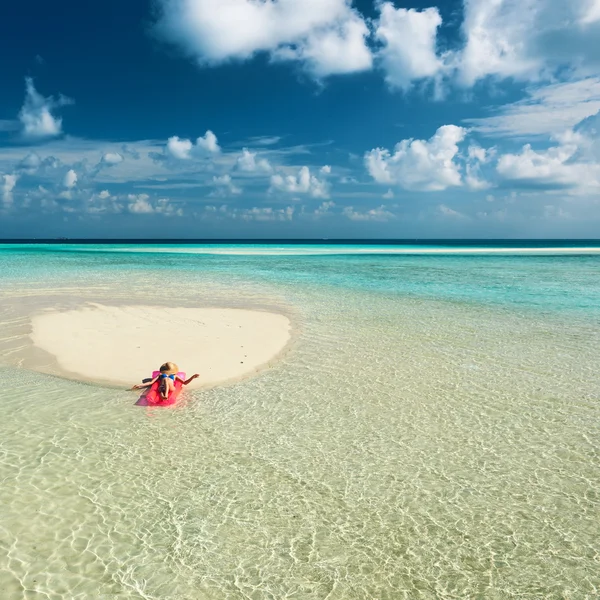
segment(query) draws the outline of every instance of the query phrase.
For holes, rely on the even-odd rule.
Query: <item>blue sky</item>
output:
[[[598,237],[600,221],[600,0],[470,0],[394,2],[335,0],[133,0],[95,4],[65,0],[58,3],[35,1],[6,7],[0,25],[0,80],[0,237],[97,237],[242,238],[378,237],[387,238],[492,237]]]

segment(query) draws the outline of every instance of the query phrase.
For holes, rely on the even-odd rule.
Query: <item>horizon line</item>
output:
[[[99,244],[103,243],[118,244],[229,244],[233,243],[244,244],[259,243],[268,244],[272,243],[283,244],[374,244],[412,244],[433,243],[444,244],[467,243],[471,244],[482,243],[580,243],[589,243],[600,244],[600,238],[438,238],[90,238],[34,238],[0,238],[0,244]]]

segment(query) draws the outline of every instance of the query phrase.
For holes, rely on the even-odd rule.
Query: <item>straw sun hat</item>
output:
[[[174,375],[178,373],[179,369],[178,365],[172,362],[165,362],[160,368],[160,372],[165,374],[168,375]]]

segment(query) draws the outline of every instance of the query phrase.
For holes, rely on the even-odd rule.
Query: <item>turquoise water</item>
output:
[[[218,599],[593,598],[600,587],[600,379],[600,257],[593,250],[539,255],[539,243],[534,253],[440,253],[422,254],[423,247],[310,246],[0,246],[0,333],[3,418],[0,422],[0,598]],[[29,316],[42,309],[78,306],[86,302],[196,306],[252,306],[281,310],[293,317],[298,333],[291,351],[270,370],[237,385],[189,393],[174,411],[147,411],[134,406],[132,394],[65,380],[21,368]]]

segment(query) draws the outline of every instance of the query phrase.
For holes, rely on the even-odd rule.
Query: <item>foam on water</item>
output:
[[[240,385],[189,394],[175,410],[139,409],[132,394],[66,381],[9,367],[24,339],[17,338],[0,371],[3,417],[0,421],[0,589],[2,598],[294,599],[503,598],[592,598],[600,587],[600,378],[597,367],[600,344],[600,264],[595,257],[536,258],[504,257],[326,257],[320,258],[176,257],[132,253],[38,254],[11,252],[0,263],[4,278],[0,299],[6,320],[19,324],[26,312],[51,304],[66,306],[84,300],[147,303],[150,293],[158,305],[170,301],[163,289],[174,289],[178,305],[243,303],[280,306],[294,315],[300,333],[294,349],[274,368]]]

